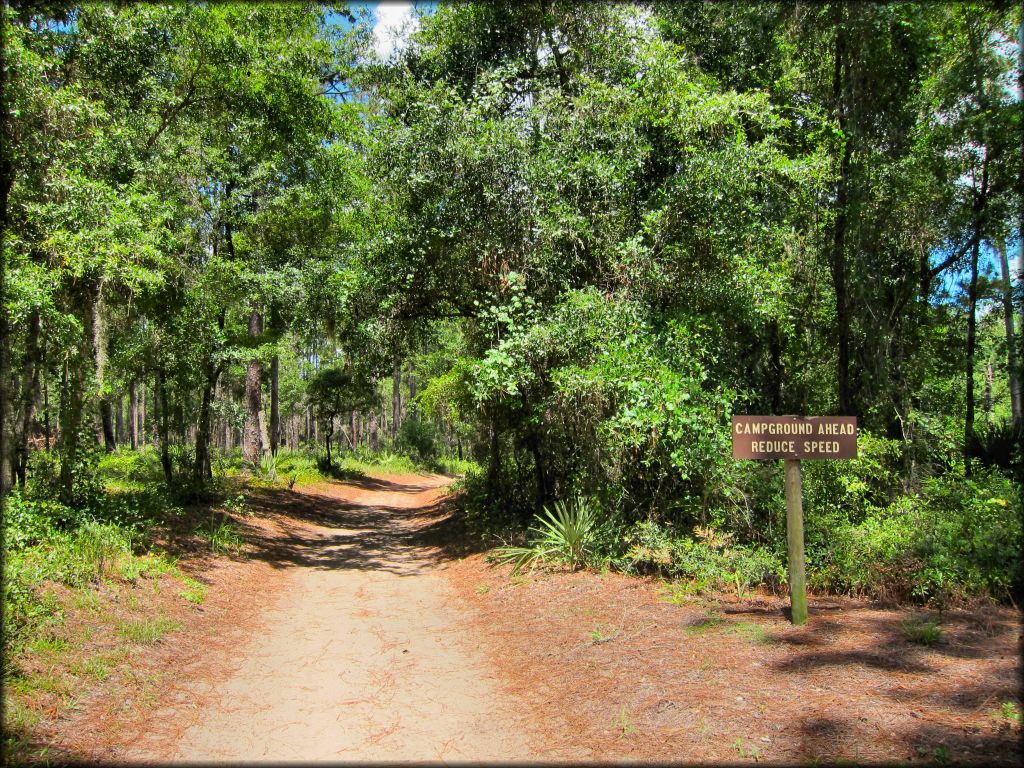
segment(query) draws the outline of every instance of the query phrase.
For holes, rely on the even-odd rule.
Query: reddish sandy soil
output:
[[[554,572],[516,579],[452,544],[463,540],[442,501],[444,477],[394,476],[265,492],[250,501],[257,514],[246,521],[247,558],[185,561],[209,587],[201,608],[185,607],[186,625],[133,659],[133,676],[153,682],[144,697],[110,684],[99,688],[53,726],[48,737],[53,755],[108,762],[467,760],[505,761],[854,762],[1020,763],[1020,728],[998,714],[1004,701],[1020,704],[1020,613],[1003,608],[929,614],[943,629],[939,642],[927,647],[908,640],[903,624],[920,613],[848,600],[811,597],[811,621],[800,629],[787,623],[784,600],[769,595],[669,603],[659,583],[612,574]]]

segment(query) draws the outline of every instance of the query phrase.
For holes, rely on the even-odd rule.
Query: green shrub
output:
[[[105,452],[97,443],[89,428],[83,425],[75,458],[70,467],[72,482],[70,498],[63,498],[60,480],[61,459],[57,451],[37,451],[29,455],[27,494],[31,498],[50,499],[62,498],[72,508],[80,510],[91,510],[101,503],[105,491],[103,479],[97,469]]]
[[[276,458],[276,471],[279,478],[300,483],[307,483],[322,480],[325,476],[318,467],[315,455],[305,451],[293,449],[279,449]]]
[[[423,463],[432,461],[437,456],[437,430],[433,423],[419,418],[408,418],[400,425],[397,443],[398,448],[409,455],[418,462]]]
[[[257,473],[258,477],[270,483],[276,483],[278,479],[277,466],[277,457],[271,453],[266,453],[261,457]]]
[[[785,579],[785,564],[781,557],[764,548],[733,543],[733,535],[708,527],[698,527],[694,532],[697,537],[676,535],[672,529],[650,521],[634,524],[624,536],[629,547],[618,563],[623,570],[634,573],[655,573],[671,578],[687,582],[690,591],[699,592],[731,588],[741,593],[748,587],[767,583],[773,585]]]
[[[55,546],[48,549],[47,558],[52,567],[50,578],[72,584],[80,584],[99,580],[115,570],[122,559],[131,556],[131,541],[129,533],[112,524],[88,522],[73,532],[62,537]]]
[[[20,491],[11,491],[5,500],[4,515],[4,546],[6,553],[37,544],[53,535],[56,529],[63,521],[72,519],[74,515],[72,510],[54,501],[25,498]]]
[[[150,446],[144,446],[134,451],[123,447],[113,452],[102,454],[99,459],[97,469],[100,475],[108,485],[116,488],[140,490],[148,485],[162,484],[164,478],[157,451]]]
[[[244,541],[238,533],[233,523],[224,515],[211,515],[209,522],[196,526],[195,534],[209,541],[211,551],[215,553],[229,553],[240,554]]]
[[[435,468],[442,473],[451,476],[464,476],[480,469],[479,465],[474,461],[465,459],[459,459],[455,457],[442,457],[434,461]]]
[[[809,584],[822,589],[904,600],[944,602],[965,596],[984,594],[1001,597],[1020,591],[1022,582],[1021,521],[1019,514],[1021,490],[995,470],[979,472],[971,481],[951,474],[926,479],[919,495],[899,496],[888,506],[868,512],[858,524],[834,519],[829,540],[808,548]]]
[[[5,557],[3,585],[3,609],[4,645],[6,653],[36,635],[40,627],[47,624],[59,623],[62,619],[62,614],[51,593],[40,594],[34,587],[40,582],[40,570],[37,565],[18,554],[9,554]]]
[[[576,569],[587,565],[594,553],[594,536],[597,520],[597,509],[593,500],[578,496],[570,502],[556,501],[552,510],[544,506],[542,513],[536,517],[536,525],[528,529],[533,535],[530,545],[525,547],[506,546],[497,550],[495,558],[496,562],[509,562],[513,564],[512,575],[517,574],[525,568],[544,562],[556,562],[566,564]]]

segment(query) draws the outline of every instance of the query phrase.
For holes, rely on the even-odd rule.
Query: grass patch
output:
[[[159,617],[154,619],[146,619],[137,621],[123,622],[117,627],[117,634],[129,642],[146,645],[152,645],[159,641],[164,635],[182,628],[182,623],[166,617]]]
[[[901,624],[901,632],[907,640],[913,643],[930,647],[938,643],[942,636],[942,630],[937,622],[916,617],[905,621]]]
[[[726,622],[715,610],[709,610],[703,617],[686,625],[687,634],[691,636],[696,636],[701,635],[711,630],[719,627]]]
[[[41,637],[29,642],[28,649],[32,652],[42,656],[51,656],[60,654],[67,649],[68,643],[66,639],[60,638]]]
[[[195,528],[194,533],[201,538],[207,539],[212,553],[231,553],[239,555],[244,544],[244,540],[238,533],[234,524],[224,513],[220,515],[212,514],[209,520]]]
[[[457,458],[441,458],[434,461],[435,469],[441,473],[451,476],[464,476],[476,471],[480,471],[480,465],[471,460],[461,460]]]
[[[183,581],[184,589],[178,594],[189,602],[195,605],[199,605],[203,602],[206,592],[206,587],[200,582],[189,577],[184,577]]]
[[[734,634],[754,643],[768,644],[772,642],[767,633],[767,629],[762,625],[752,622],[737,622],[730,625],[723,630],[727,634]]]
[[[84,662],[81,666],[81,673],[97,681],[105,680],[110,674],[112,670],[110,662],[108,659],[102,656],[94,656]]]

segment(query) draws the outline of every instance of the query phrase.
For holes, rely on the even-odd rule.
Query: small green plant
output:
[[[637,732],[637,728],[628,717],[625,706],[621,705],[617,726],[620,740],[626,736]]]
[[[513,563],[512,574],[515,575],[542,562],[561,562],[569,565],[575,570],[586,565],[591,554],[597,517],[594,502],[583,497],[578,497],[569,503],[559,501],[555,503],[553,511],[546,506],[535,519],[539,523],[528,530],[534,534],[531,545],[524,547],[505,546],[498,550],[495,558],[499,563]]]
[[[160,617],[155,619],[142,620],[122,623],[118,628],[118,633],[121,637],[130,642],[147,645],[155,644],[166,634],[181,628],[181,622],[165,617]]]
[[[112,525],[90,521],[80,527],[71,540],[67,553],[66,567],[72,582],[79,581],[98,581],[118,568],[119,563],[131,556],[131,542],[124,530]]]
[[[614,638],[615,635],[606,635],[604,634],[600,625],[599,625],[593,629],[590,634],[594,644],[600,644],[608,641]]]
[[[744,742],[741,738],[737,738],[734,743],[733,746],[741,759],[752,758],[756,763],[760,757],[760,749],[756,746],[744,743]]]
[[[742,577],[739,571],[733,572],[733,580],[737,597],[741,599],[746,598],[748,584]]]
[[[201,582],[186,576],[183,580],[184,589],[178,594],[192,604],[198,605],[202,603],[205,597],[206,592],[206,588]]]
[[[1006,701],[1001,704],[995,719],[1013,725],[1020,725],[1022,720],[1021,712],[1019,707],[1014,701]]]
[[[259,469],[259,474],[260,478],[271,483],[276,483],[278,478],[277,469],[277,459],[275,455],[271,453],[267,453],[260,458]]]
[[[664,602],[670,603],[674,605],[681,605],[690,601],[695,596],[695,591],[690,583],[682,582],[663,582],[662,587],[662,593],[660,599]]]
[[[937,622],[930,620],[926,620],[919,618],[913,618],[902,623],[901,630],[907,640],[914,643],[927,646],[933,646],[941,639],[942,633],[941,628]]]
[[[252,512],[248,507],[246,503],[246,496],[243,494],[237,494],[236,496],[230,497],[224,500],[223,505],[225,509],[229,513],[247,517],[251,516]]]
[[[82,670],[91,677],[97,680],[103,680],[107,678],[111,672],[109,663],[105,659],[98,657],[90,658],[84,665]]]
[[[950,763],[950,758],[948,750],[945,746],[941,745],[934,746],[930,751],[926,746],[918,745],[915,749],[918,756],[922,758],[931,757],[938,765],[946,765]]]
[[[483,583],[479,583],[474,587],[476,594],[485,594],[489,592],[491,588],[489,584]]]
[[[218,519],[216,515],[211,515],[209,522],[197,527],[195,531],[196,535],[208,539],[212,553],[227,553],[232,552],[237,556],[241,551],[244,542],[236,530],[234,524],[223,514]]]

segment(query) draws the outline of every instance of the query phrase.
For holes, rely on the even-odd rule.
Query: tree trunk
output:
[[[392,388],[392,403],[391,436],[393,441],[397,440],[399,430],[401,415],[401,394],[400,390],[401,380],[401,359],[396,355],[393,361]]]
[[[968,298],[968,318],[966,364],[966,406],[964,438],[965,477],[972,477],[972,453],[974,445],[974,426],[975,414],[974,391],[974,373],[977,327],[976,311],[978,294],[978,272],[982,232],[976,231],[971,252],[970,279]],[[982,164],[982,175],[980,192],[976,192],[973,209],[975,222],[980,222],[987,204],[988,184],[988,153],[987,146]]]
[[[279,357],[276,353],[272,358],[271,362],[270,383],[270,427],[269,440],[271,453],[276,456],[280,437],[279,392]]]
[[[195,453],[195,460],[193,468],[193,476],[197,483],[212,478],[212,467],[210,459],[210,445],[212,414],[212,405],[214,393],[221,370],[221,365],[208,365],[207,380],[203,390],[196,432]]]
[[[415,401],[417,390],[417,379],[415,374],[411,369],[407,376],[409,394],[406,412],[407,417],[415,422],[418,419],[417,408]]]
[[[10,111],[6,92],[7,68],[5,60],[0,67],[0,112],[0,140],[4,149],[0,154],[0,510],[12,481],[10,448],[7,435],[9,424],[9,384],[10,326],[7,309],[6,280],[6,241],[8,222],[8,199],[14,176],[9,143],[12,134],[9,128]],[[6,21],[4,21],[0,36],[6,34]]]
[[[1017,346],[1012,299],[1012,287],[1006,246],[1005,241],[1001,241],[998,247],[1001,267],[1001,283],[1005,334],[1006,338],[1008,378],[1011,402],[1011,415],[1014,432],[1019,432],[1024,424],[1024,416],[1022,416],[1022,401],[1021,372],[1017,358]],[[1020,238],[1024,241],[1024,233]]]
[[[332,468],[332,462],[331,445],[333,433],[333,416],[327,420],[325,432],[326,439],[325,441],[326,445],[327,463],[328,469]]]
[[[1019,283],[1024,285],[1024,162],[1019,162],[1017,184],[1018,220],[1017,233],[1018,247]],[[1021,13],[1019,22],[1017,46],[1018,50],[1018,98],[1024,101],[1024,13]],[[1024,326],[1019,336],[1017,375],[1017,383],[1018,401],[1021,401],[1024,372]],[[1024,324],[1024,286],[1018,292],[1020,299],[1020,315]],[[1020,157],[1024,157],[1024,130],[1020,134]],[[1023,461],[1018,474],[1019,479],[1024,480],[1024,463]],[[1024,430],[1024,417],[1020,423]]]
[[[991,417],[992,407],[992,389],[994,381],[994,371],[993,360],[990,356],[986,363],[982,396],[982,410],[987,420]]]
[[[489,415],[489,447],[487,485],[488,491],[493,494],[497,491],[500,478],[501,464],[500,438],[496,419],[493,413]]]
[[[262,364],[257,356],[249,361],[246,368],[245,389],[246,414],[243,438],[243,459],[253,464],[258,464],[261,458],[264,446],[261,437],[262,403],[261,380]],[[249,318],[248,330],[250,338],[254,339],[262,334],[263,326],[262,317],[259,312],[251,311]]]
[[[370,412],[369,421],[369,448],[371,452],[375,454],[379,452],[378,416],[376,409],[375,409]]]
[[[60,409],[60,434],[59,447],[61,464],[60,471],[60,499],[65,505],[75,505],[74,491],[75,469],[79,444],[79,431],[82,425],[85,389],[84,370],[91,357],[88,348],[91,342],[91,326],[87,326],[85,337],[80,339],[76,349],[70,350],[65,357],[62,375],[62,385]],[[91,309],[92,303],[87,301],[87,306]]]
[[[116,407],[114,410],[114,431],[115,441],[119,444],[123,444],[125,440],[124,404],[123,399],[123,395],[119,395],[116,400]]]
[[[130,447],[133,451],[138,450],[139,424],[139,403],[137,393],[137,385],[134,377],[129,384],[129,425],[128,423]]]
[[[781,333],[778,321],[773,319],[768,329],[768,340],[769,360],[768,371],[772,413],[777,414],[782,413],[782,384],[784,376],[783,370]]]
[[[972,474],[972,453],[974,441],[974,422],[975,418],[974,395],[974,369],[976,342],[976,311],[978,280],[979,246],[977,242],[971,250],[970,284],[968,295],[968,318],[966,364],[966,410],[964,434],[964,448],[965,476],[970,478]]]
[[[531,453],[534,459],[535,476],[536,484],[536,510],[539,511],[545,506],[549,498],[546,475],[538,438],[536,432],[531,431],[527,442],[527,446]]]
[[[68,354],[62,366],[59,411],[59,425],[60,429],[58,447],[61,462],[59,475],[60,491],[60,501],[69,505],[74,503],[74,471],[78,442],[77,438],[78,422],[81,411],[81,381],[73,382]],[[81,366],[75,366],[75,379],[80,379]]]
[[[92,299],[91,321],[92,351],[94,359],[97,397],[100,426],[101,439],[105,449],[109,454],[117,447],[113,429],[112,409],[105,379],[108,355],[107,350],[108,343],[106,318],[103,299],[103,281],[97,281]]]
[[[28,454],[28,441],[30,433],[36,393],[39,383],[39,339],[41,331],[41,319],[38,312],[34,312],[29,316],[21,374],[21,391],[18,406],[18,418],[12,425],[14,457],[13,465],[18,485],[23,489],[26,481]]]
[[[162,368],[158,368],[156,374],[156,383],[154,393],[154,403],[160,459],[165,481],[169,487],[173,480],[173,470],[169,452],[170,410],[166,390],[164,374]]]
[[[140,444],[144,446],[146,441],[145,439],[147,422],[146,404],[147,392],[145,385],[143,383],[139,385],[141,389],[141,393],[139,397],[139,414],[138,439]]]
[[[43,415],[43,423],[45,446],[45,450],[49,453],[51,446],[50,409],[49,410],[48,375],[48,367],[46,364],[46,351],[44,345],[43,354],[43,369],[44,373],[42,377]]]
[[[848,68],[844,19],[840,17],[836,26],[833,92],[835,115],[843,140],[843,144],[836,193],[836,216],[833,232],[831,270],[835,294],[837,333],[837,386],[839,411],[841,415],[856,415],[850,382],[850,322],[845,259],[849,178],[852,148],[848,128],[845,98],[845,81],[848,77]]]

